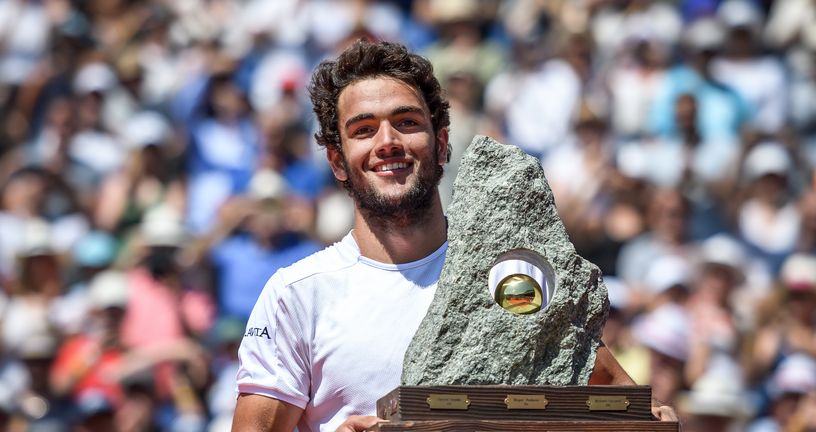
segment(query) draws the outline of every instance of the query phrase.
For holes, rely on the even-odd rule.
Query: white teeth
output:
[[[385,171],[389,171],[397,169],[406,168],[408,167],[408,164],[403,162],[399,162],[397,163],[390,163],[382,165],[376,167],[375,171],[380,172]]]

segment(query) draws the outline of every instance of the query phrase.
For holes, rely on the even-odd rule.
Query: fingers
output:
[[[680,420],[672,407],[667,405],[657,406],[653,405],[651,408],[652,414],[656,417],[661,421],[672,421],[676,422]]]
[[[386,421],[375,416],[351,416],[336,429],[336,432],[361,432],[376,425],[379,422]]]

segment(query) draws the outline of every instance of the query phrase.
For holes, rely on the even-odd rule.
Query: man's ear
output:
[[[436,137],[436,145],[437,159],[440,165],[444,165],[450,161],[450,157],[449,134],[447,128],[442,128],[437,132]]]
[[[348,180],[348,174],[346,170],[343,158],[343,155],[340,150],[332,146],[326,146],[327,155],[327,159],[329,163],[331,169],[334,175],[337,180],[342,182]]]

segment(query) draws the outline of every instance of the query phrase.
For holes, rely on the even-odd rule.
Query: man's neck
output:
[[[358,208],[355,212],[355,219],[353,235],[360,249],[361,255],[379,262],[397,264],[415,261],[423,258],[429,255],[439,248],[447,239],[447,224],[438,195],[436,195],[432,204],[421,220],[409,221],[375,221],[365,216]]]

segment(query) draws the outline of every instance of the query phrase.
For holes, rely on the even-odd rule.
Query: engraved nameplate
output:
[[[548,401],[544,395],[534,395],[512,394],[508,394],[504,401],[508,410],[545,410],[548,404]]]
[[[630,404],[626,396],[618,395],[593,395],[595,396],[590,396],[586,403],[590,411],[626,411]]]
[[[470,401],[467,395],[461,394],[430,394],[426,400],[430,409],[435,410],[439,409],[456,410],[467,410],[470,404]]]

